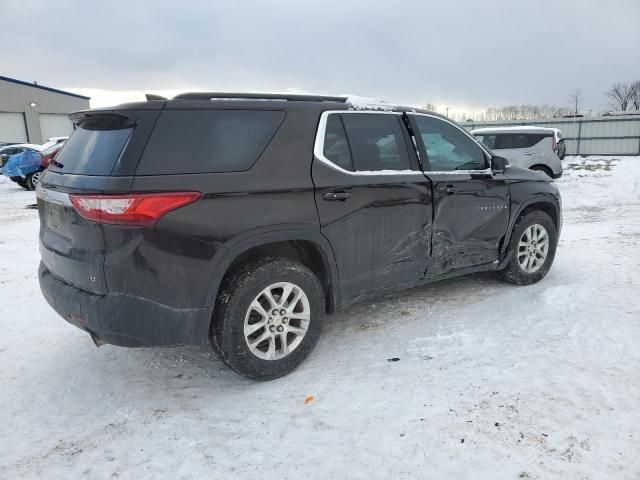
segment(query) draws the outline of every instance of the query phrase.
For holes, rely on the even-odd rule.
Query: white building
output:
[[[69,113],[89,108],[89,97],[11,78],[0,76],[0,143],[31,143],[42,144],[48,137],[69,135],[73,130],[73,125],[68,117]]]

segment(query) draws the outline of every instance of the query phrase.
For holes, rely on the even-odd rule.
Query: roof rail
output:
[[[177,95],[172,99],[187,100],[203,100],[226,99],[241,99],[264,100],[306,101],[325,102],[346,102],[347,97],[341,96],[333,96],[313,95],[301,94],[279,93],[256,93],[202,92],[191,92]]]

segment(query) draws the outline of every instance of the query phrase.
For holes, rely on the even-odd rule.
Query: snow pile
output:
[[[346,98],[346,103],[349,104],[351,109],[356,110],[369,110],[392,111],[396,106],[392,104],[383,100],[358,96],[354,95],[344,94]]]
[[[574,171],[579,172],[578,177],[590,176],[610,176],[609,173],[616,163],[627,157],[595,156],[584,157],[580,156],[567,156],[563,161],[563,168],[565,172],[570,171]],[[638,157],[629,157],[633,159]]]

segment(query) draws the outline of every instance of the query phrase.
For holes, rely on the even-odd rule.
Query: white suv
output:
[[[476,129],[471,131],[477,140],[500,156],[506,158],[512,165],[542,172],[552,178],[559,178],[562,174],[562,164],[558,154],[563,146],[563,140],[558,141],[558,135],[561,139],[559,130],[550,128],[521,126],[523,127],[493,127]]]

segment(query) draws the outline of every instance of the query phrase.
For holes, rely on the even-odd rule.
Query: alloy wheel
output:
[[[526,273],[534,273],[542,267],[546,260],[549,250],[549,236],[547,231],[541,224],[533,224],[526,228],[521,237],[518,244],[518,262],[522,270]]]
[[[287,356],[299,346],[308,330],[310,319],[310,305],[306,293],[298,286],[289,282],[278,282],[267,287],[258,294],[249,306],[244,322],[244,336],[250,351],[259,358],[265,360],[278,360]]]
[[[38,171],[34,173],[33,173],[31,178],[31,182],[33,186],[34,190],[36,188],[39,182],[42,172]]]

